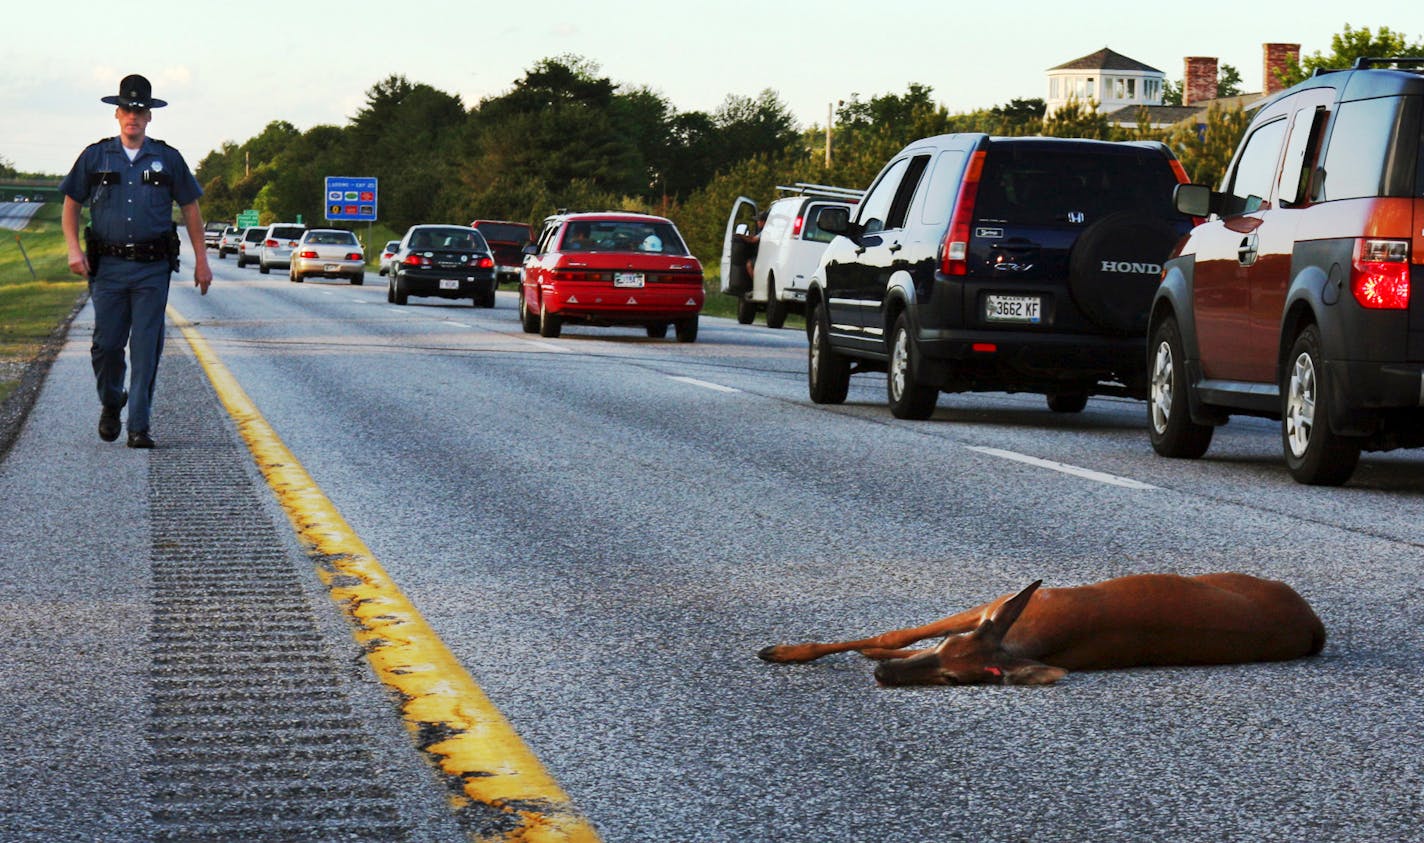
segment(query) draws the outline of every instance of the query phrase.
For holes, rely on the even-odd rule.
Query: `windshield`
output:
[[[676,230],[670,223],[633,220],[593,220],[569,222],[565,230],[560,247],[560,251],[623,252],[641,252],[685,256],[688,252]]]

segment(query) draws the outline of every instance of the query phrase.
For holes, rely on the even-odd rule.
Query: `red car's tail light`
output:
[[[1351,275],[1351,291],[1360,306],[1371,309],[1406,309],[1409,305],[1411,265],[1409,255],[1409,242],[1401,240],[1359,239],[1356,245]]]
[[[968,249],[977,191],[986,155],[983,150],[973,154],[965,170],[958,196],[945,239],[941,247],[940,268],[941,274],[959,276],[966,275],[968,270]]]
[[[557,269],[552,273],[554,281],[589,282],[594,282],[606,280],[605,273],[563,269]]]

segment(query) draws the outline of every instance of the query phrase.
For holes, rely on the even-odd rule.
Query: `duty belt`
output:
[[[133,243],[99,242],[97,246],[98,256],[119,258],[125,260],[141,262],[150,262],[169,259],[167,244],[161,240]]]

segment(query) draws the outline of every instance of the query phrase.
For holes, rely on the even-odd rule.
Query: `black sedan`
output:
[[[495,263],[489,245],[478,231],[461,225],[422,224],[411,227],[401,240],[388,277],[388,301],[400,305],[406,305],[410,296],[437,297],[455,299],[471,298],[475,307],[494,307],[497,283]]]

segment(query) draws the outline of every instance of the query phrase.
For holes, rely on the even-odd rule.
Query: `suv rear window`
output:
[[[529,230],[525,227],[509,224],[497,224],[481,223],[475,228],[482,233],[488,240],[525,243],[530,239]]]
[[[1319,197],[1321,201],[1380,196],[1409,196],[1415,189],[1415,170],[1420,148],[1419,97],[1386,97],[1376,99],[1343,102],[1339,105],[1323,165],[1324,177]]]
[[[271,236],[275,238],[284,239],[296,239],[300,238],[306,229],[300,226],[279,226],[271,229]]]
[[[248,242],[261,242],[265,237],[266,233],[266,229],[260,228],[251,228],[246,230],[244,240]]]
[[[989,148],[976,205],[976,219],[998,220],[1030,225],[1045,225],[1075,221],[1069,215],[1082,214],[1081,220],[1089,223],[1118,211],[1139,210],[1167,219],[1179,217],[1171,205],[1176,179],[1165,157],[1145,152],[1111,153],[1036,148],[1004,144]]]

